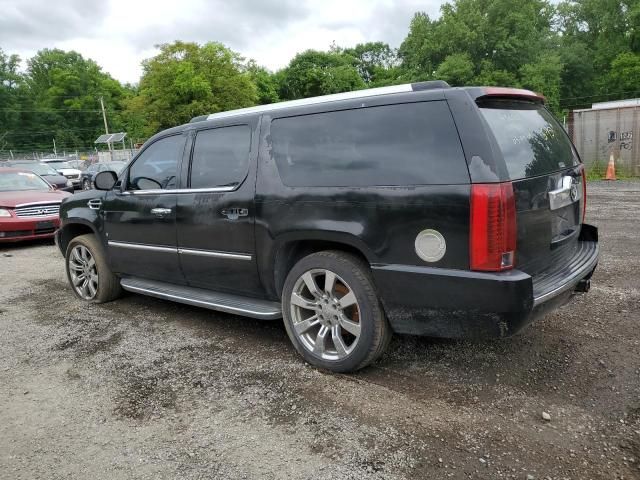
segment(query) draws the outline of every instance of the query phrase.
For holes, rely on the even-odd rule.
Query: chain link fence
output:
[[[55,159],[67,161],[71,162],[82,169],[94,163],[114,161],[122,161],[127,162],[133,158],[140,149],[126,149],[119,149],[99,151],[95,149],[80,149],[72,151],[42,151],[20,152],[4,151],[0,152],[0,166],[2,161],[28,160],[37,161]]]

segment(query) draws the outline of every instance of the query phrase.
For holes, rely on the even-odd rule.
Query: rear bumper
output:
[[[590,278],[597,265],[599,252],[596,228],[584,224],[578,249],[566,263],[533,278],[524,272],[516,270],[499,273],[490,273],[400,265],[373,265],[372,270],[375,282],[388,318],[394,331],[398,333],[453,338],[485,338],[509,336],[517,332],[533,320],[568,302],[580,281]]]
[[[42,217],[35,219],[25,219],[13,217],[9,218],[4,218],[0,220],[0,243],[4,243],[43,238],[50,238],[55,235],[55,231],[59,228],[60,222],[59,217],[54,216],[52,217]]]

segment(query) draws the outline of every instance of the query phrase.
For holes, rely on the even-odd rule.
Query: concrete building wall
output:
[[[625,106],[617,108],[599,108],[584,110],[576,110],[570,113],[569,133],[582,159],[588,168],[599,169],[606,168],[610,155],[613,154],[616,162],[616,168],[620,171],[633,175],[640,175],[640,146],[637,141],[640,137],[640,106]]]

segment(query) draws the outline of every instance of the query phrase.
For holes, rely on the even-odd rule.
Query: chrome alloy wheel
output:
[[[333,272],[325,269],[313,269],[306,272],[297,279],[293,289],[290,301],[291,317],[295,334],[303,346],[314,355],[325,360],[341,360],[348,356],[356,347],[361,333],[360,310],[357,300],[353,291],[345,281]]]
[[[83,245],[76,245],[71,252],[68,266],[73,288],[80,297],[86,300],[91,300],[96,296],[98,288],[98,275],[95,260],[88,248]]]

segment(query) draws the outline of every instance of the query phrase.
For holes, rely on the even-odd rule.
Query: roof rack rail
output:
[[[307,98],[251,107],[198,116],[193,118],[189,123],[194,123],[207,120],[211,120],[240,115],[252,114],[303,106],[326,103],[343,100],[363,98],[416,91],[450,88],[449,84],[443,81],[437,80],[435,81],[430,81],[374,88],[341,93],[327,95]]]

